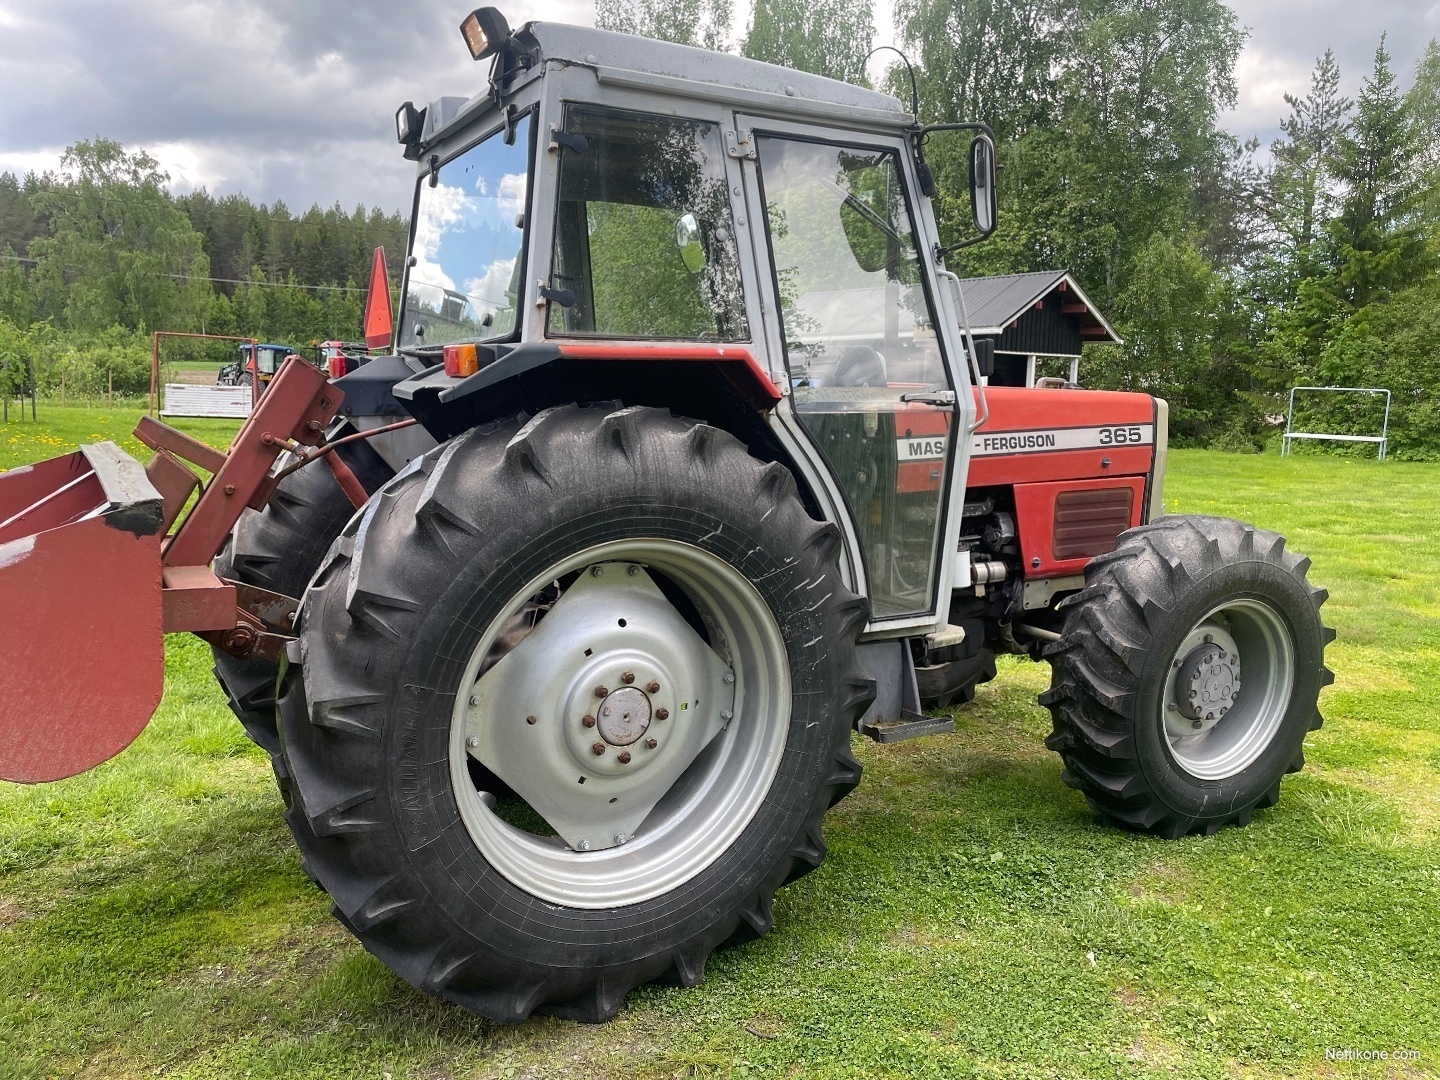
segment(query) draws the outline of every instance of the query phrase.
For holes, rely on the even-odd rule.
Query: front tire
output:
[[[1304,736],[1321,725],[1317,694],[1333,678],[1324,664],[1324,647],[1335,636],[1318,617],[1327,593],[1306,580],[1309,559],[1286,551],[1283,537],[1234,520],[1200,516],[1169,516],[1121,535],[1117,549],[1089,563],[1085,588],[1061,604],[1065,617],[1060,641],[1044,649],[1053,669],[1051,688],[1039,700],[1051,711],[1054,727],[1046,745],[1063,756],[1065,783],[1080,790],[1092,808],[1116,825],[1173,838],[1248,823],[1255,808],[1275,805],[1283,775],[1302,769]]]
[[[854,649],[868,609],[839,579],[837,529],[809,518],[785,467],[756,461],[731,435],[653,409],[569,406],[461,435],[395,478],[337,542],[304,600],[298,660],[282,678],[280,737],[309,825],[295,837],[335,904],[335,912],[367,948],[410,983],[499,1021],[518,1022],[537,1010],[588,1022],[613,1017],[631,988],[659,977],[694,986],[715,946],[769,931],[773,890],[822,862],[821,816],[859,780],[848,736],[873,694]],[[645,777],[662,777],[664,788],[638,823],[623,816]]]

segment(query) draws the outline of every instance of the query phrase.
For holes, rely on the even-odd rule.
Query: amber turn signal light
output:
[[[443,352],[443,362],[446,375],[453,377],[461,377],[477,374],[479,367],[477,348],[473,342],[445,346]]]

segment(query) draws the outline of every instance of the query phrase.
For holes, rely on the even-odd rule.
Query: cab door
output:
[[[816,128],[740,116],[737,143],[754,160],[753,227],[767,309],[780,315],[765,321],[771,354],[784,357],[793,419],[819,451],[848,505],[863,560],[872,610],[871,630],[933,625],[948,608],[946,517],[957,432],[956,392],[944,341],[944,309],[937,305],[925,231],[912,202],[913,176],[904,138],[838,131],[817,138]]]

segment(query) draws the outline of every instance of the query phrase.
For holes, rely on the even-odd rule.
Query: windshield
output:
[[[440,167],[437,177],[423,176],[419,182],[411,256],[401,319],[400,348],[435,346],[457,341],[504,338],[515,332],[527,203],[531,121],[528,113],[515,124],[513,141],[507,145],[500,130]]]

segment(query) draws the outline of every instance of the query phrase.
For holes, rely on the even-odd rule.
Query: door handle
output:
[[[954,408],[957,398],[954,391],[943,391],[903,393],[900,398],[903,403],[916,402],[941,407],[947,407]]]

